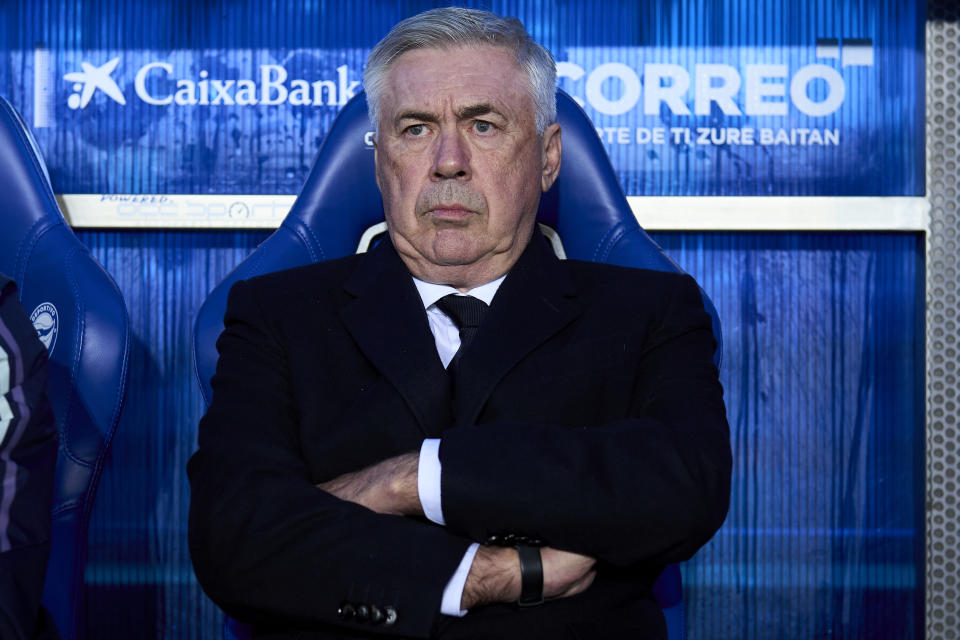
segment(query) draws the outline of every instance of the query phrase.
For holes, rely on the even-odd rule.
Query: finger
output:
[[[543,548],[542,553],[544,568],[544,593],[547,598],[563,597],[570,589],[574,585],[583,580],[588,573],[593,570],[595,559],[579,554],[548,548]]]
[[[551,599],[564,598],[576,595],[586,590],[593,582],[596,575],[596,571],[591,571],[572,583],[562,592],[547,599]]]
[[[578,580],[571,584],[569,588],[562,594],[558,597],[569,597],[584,592],[593,582],[596,576],[596,571],[591,570]]]

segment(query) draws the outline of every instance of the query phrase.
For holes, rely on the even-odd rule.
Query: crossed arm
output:
[[[532,532],[559,547],[544,549],[545,597],[563,597],[584,591],[595,577],[595,558],[623,566],[638,562],[665,563],[686,559],[713,534],[725,515],[729,489],[729,446],[722,395],[712,362],[713,343],[709,320],[700,307],[699,291],[688,277],[650,336],[636,374],[632,404],[623,417],[587,430],[509,420],[473,426],[445,430],[440,454],[444,461],[444,513],[451,532],[481,541],[492,531]],[[383,514],[422,515],[417,488],[418,455],[404,454],[339,477],[319,486],[333,495]],[[515,551],[481,546],[464,587],[461,609],[469,609],[480,604],[514,601],[519,593],[519,566]]]
[[[643,391],[624,403],[624,418],[588,429],[508,420],[445,430],[441,447],[445,528],[420,521],[417,487],[417,455],[371,457],[317,488],[317,473],[303,456],[311,430],[303,430],[304,417],[291,389],[290,346],[306,343],[279,335],[294,329],[277,325],[291,310],[264,311],[264,306],[281,306],[280,295],[261,306],[266,291],[239,284],[231,294],[212,405],[201,426],[199,451],[191,462],[191,552],[201,585],[229,613],[243,619],[308,625],[320,622],[339,624],[336,604],[352,596],[393,598],[402,612],[393,633],[428,636],[436,618],[440,595],[471,542],[496,531],[526,532],[551,542],[543,552],[546,596],[563,597],[587,589],[594,577],[594,558],[616,565],[661,564],[688,558],[723,521],[729,489],[729,445],[721,393],[711,359],[713,344],[707,317],[685,318],[700,296],[691,280],[675,312],[666,311],[660,324],[671,328],[648,339],[633,384]],[[519,593],[519,564],[514,550],[481,546],[470,570],[461,603],[462,608],[515,600]],[[324,444],[342,453],[347,433],[333,424],[324,429]],[[366,454],[391,438],[365,432]],[[416,442],[406,440],[392,452],[414,449]],[[342,456],[333,451],[323,458],[342,464]],[[375,415],[362,429],[379,430]]]
[[[417,484],[419,459],[418,453],[408,453],[385,460],[355,472],[349,472],[317,486],[336,497],[365,507],[377,513],[404,516],[423,516]],[[481,545],[474,559],[464,587],[460,608],[467,610],[485,604],[517,601],[521,590],[521,576],[516,549]],[[575,595],[589,587],[595,576],[595,559],[581,554],[546,547],[540,550],[544,573],[544,599],[559,598]]]

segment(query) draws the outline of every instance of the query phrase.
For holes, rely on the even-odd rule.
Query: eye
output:
[[[487,121],[481,120],[474,120],[474,128],[477,133],[485,134],[493,132],[495,128],[493,124]]]
[[[407,127],[404,131],[405,134],[414,137],[418,137],[423,135],[426,131],[426,126],[423,124],[415,124]]]

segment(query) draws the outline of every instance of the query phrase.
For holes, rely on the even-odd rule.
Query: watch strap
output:
[[[540,548],[536,546],[524,545],[516,545],[519,557],[521,578],[521,593],[516,605],[522,607],[536,606],[543,603],[543,568]]]

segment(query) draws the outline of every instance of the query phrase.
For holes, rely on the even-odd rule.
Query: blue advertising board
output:
[[[628,195],[774,195],[915,196],[924,194],[924,3],[836,1],[660,0],[645,2],[481,2],[498,13],[517,15],[558,60],[559,84],[582,104],[595,124]],[[3,6],[6,28],[0,31],[0,90],[32,125],[58,193],[191,194],[293,194],[300,188],[318,147],[341,105],[361,88],[364,59],[372,46],[397,20],[433,5],[427,2],[277,3],[269,10],[259,2],[212,3],[111,1],[75,3],[24,1]]]

